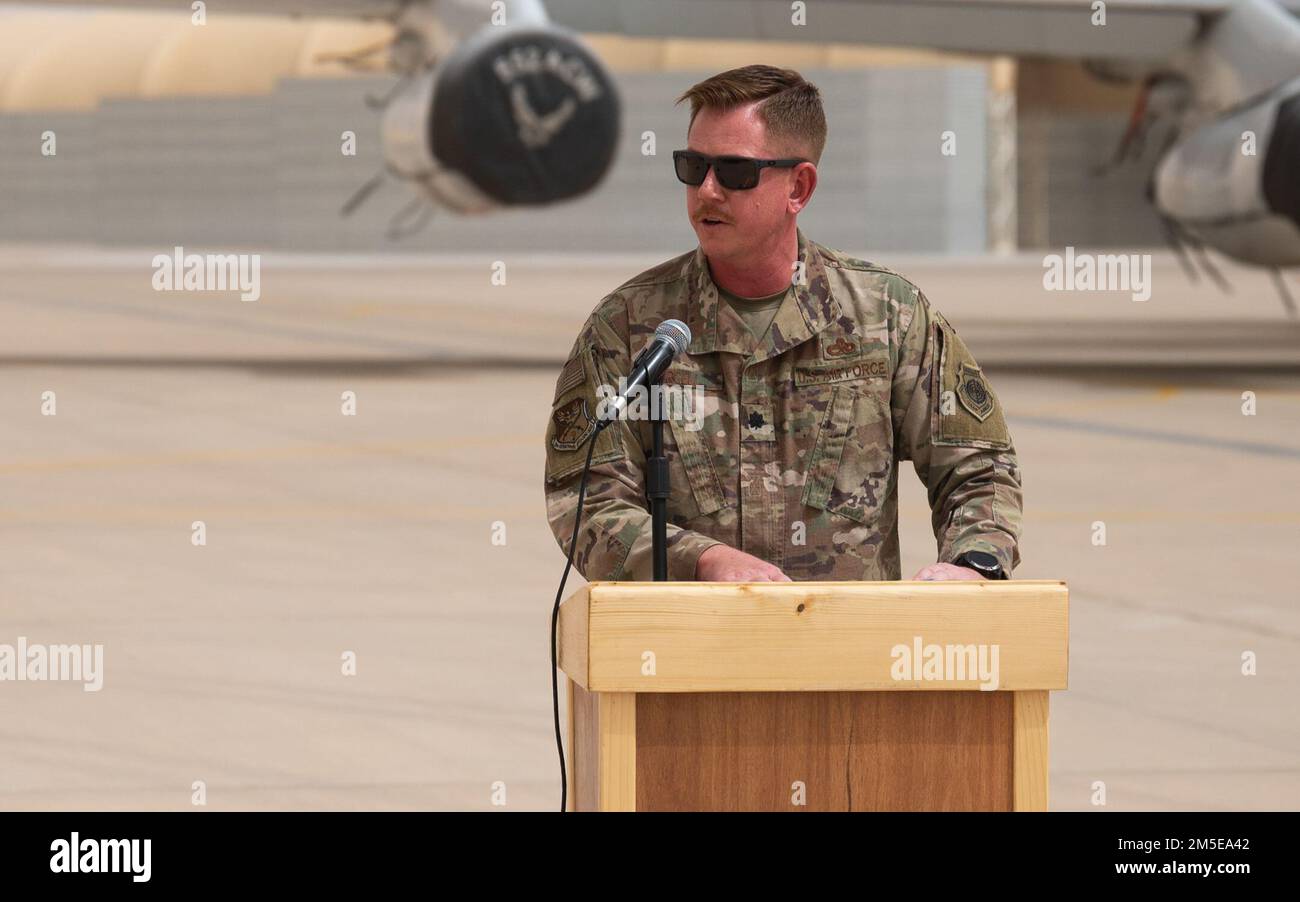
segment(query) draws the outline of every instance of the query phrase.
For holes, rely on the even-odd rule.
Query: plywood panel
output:
[[[1012,694],[1007,692],[950,692],[862,692],[642,694],[637,697],[637,810],[906,811],[1010,810],[1012,806]],[[804,785],[804,805],[797,804],[798,782]]]

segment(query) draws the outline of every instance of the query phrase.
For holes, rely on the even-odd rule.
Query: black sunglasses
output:
[[[674,167],[678,179],[687,185],[698,186],[703,183],[711,166],[720,185],[729,190],[747,190],[757,186],[762,169],[770,167],[790,168],[809,161],[802,159],[758,159],[736,156],[711,157],[700,153],[687,150],[678,150],[673,152]]]

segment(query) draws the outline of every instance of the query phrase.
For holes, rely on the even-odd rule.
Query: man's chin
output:
[[[699,226],[695,229],[701,249],[707,254],[720,255],[734,249],[734,226],[728,225],[711,229],[705,226]]]

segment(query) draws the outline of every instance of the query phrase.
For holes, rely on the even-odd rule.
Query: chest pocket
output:
[[[720,405],[726,402],[717,390],[704,390],[703,410],[698,411],[700,429],[693,429],[684,417],[675,417],[669,420],[671,441],[676,445],[675,459],[670,462],[670,476],[672,483],[672,497],[669,504],[685,519],[711,514],[729,505],[715,466],[712,435],[724,430]]]
[[[860,523],[872,523],[885,498],[893,465],[893,436],[887,396],[867,387],[856,388],[846,384],[810,386],[800,391],[813,395],[809,402],[825,409],[809,461],[802,501],[805,505],[830,512]]]

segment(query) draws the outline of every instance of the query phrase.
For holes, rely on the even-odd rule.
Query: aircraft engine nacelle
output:
[[[1272,267],[1300,266],[1300,78],[1256,102],[1201,126],[1180,139],[1160,161],[1154,176],[1154,201],[1157,209],[1207,244],[1241,260]]]
[[[604,65],[571,33],[549,25],[487,26],[467,38],[434,68],[415,76],[389,103],[383,116],[382,138],[386,163],[392,173],[414,182],[438,204],[463,212],[481,212],[498,207],[541,205],[574,197],[592,189],[606,173],[616,152],[621,108],[615,85]]]

